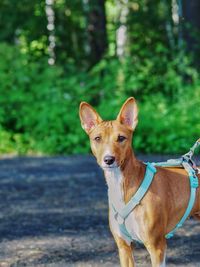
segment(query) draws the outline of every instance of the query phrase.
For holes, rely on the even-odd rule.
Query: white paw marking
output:
[[[165,252],[163,261],[160,266],[161,267],[166,267],[166,252]]]

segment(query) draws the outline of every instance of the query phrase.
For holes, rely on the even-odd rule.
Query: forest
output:
[[[80,101],[87,101],[95,107],[104,119],[115,119],[118,111],[124,100],[130,96],[135,96],[139,106],[139,123],[133,139],[135,150],[140,153],[178,154],[186,152],[196,139],[200,138],[200,60],[200,2],[196,0],[75,0],[19,0],[0,0],[0,154],[27,155],[78,154],[89,152],[89,143],[87,137],[81,128],[78,113]]]

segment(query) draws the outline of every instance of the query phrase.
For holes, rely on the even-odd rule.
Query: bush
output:
[[[55,66],[48,66],[46,57],[35,61],[24,54],[16,47],[0,44],[0,51],[0,153],[35,154],[57,154],[88,153],[89,149],[88,138],[81,128],[78,113],[79,101],[87,101],[94,105],[104,119],[114,119],[123,101],[130,96],[135,96],[139,103],[140,109],[140,118],[137,132],[134,137],[134,146],[137,151],[148,153],[176,153],[185,152],[199,136],[200,130],[199,112],[200,102],[200,86],[198,86],[198,75],[194,69],[190,67],[190,63],[187,58],[181,57],[182,63],[180,70],[180,54],[172,61],[167,60],[167,50],[162,58],[148,59],[137,63],[136,59],[126,58],[122,61],[115,58],[105,58],[89,71],[78,71],[74,65],[68,63],[65,67]]]
[[[66,77],[63,69],[56,67],[49,67],[45,58],[37,62],[31,61],[27,56],[22,54],[15,48],[4,45],[0,45],[0,52],[1,59],[0,66],[0,79],[1,83],[0,88],[0,104],[1,108],[0,113],[1,135],[5,136],[10,145],[6,145],[1,139],[2,144],[1,153],[16,151],[19,153],[64,153],[77,152],[76,146],[80,140],[77,131],[80,127],[78,120],[78,109],[79,99],[83,98],[87,93],[82,81],[84,78],[82,74],[74,76],[70,73]]]
[[[195,93],[191,87],[190,87],[185,89],[185,94],[179,99],[175,103],[171,103],[168,101],[161,95],[155,95],[148,98],[145,102],[141,103],[140,114],[140,119],[137,132],[134,139],[135,145],[138,151],[147,153],[174,154],[186,152],[200,136],[200,120],[197,118],[200,111],[200,87],[195,88]]]

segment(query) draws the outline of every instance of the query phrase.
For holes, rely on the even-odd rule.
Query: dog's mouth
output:
[[[103,165],[105,164],[101,165],[100,165],[103,170],[111,170],[109,171],[114,170],[119,168],[119,165],[115,162],[114,164],[110,165]]]
[[[115,169],[120,167],[118,166],[104,166],[101,168],[106,169],[110,170],[108,169]]]

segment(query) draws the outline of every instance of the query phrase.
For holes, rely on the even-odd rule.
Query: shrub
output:
[[[167,51],[161,59],[157,57],[137,63],[136,59],[126,58],[122,61],[115,58],[105,58],[89,71],[78,71],[74,65],[69,63],[64,66],[48,66],[46,57],[34,61],[28,55],[24,54],[16,47],[0,44],[0,51],[0,153],[15,153],[22,154],[33,153],[56,154],[87,153],[89,149],[88,138],[81,128],[78,113],[79,101],[87,101],[94,105],[104,119],[114,119],[123,101],[130,96],[135,96],[139,102],[140,110],[140,119],[137,131],[134,137],[134,146],[137,151],[148,153],[176,153],[185,152],[194,141],[199,137],[200,129],[199,114],[200,100],[200,90],[198,74],[190,65],[189,59],[182,57],[182,70],[179,65],[180,61],[179,55],[172,61],[167,61]]]

